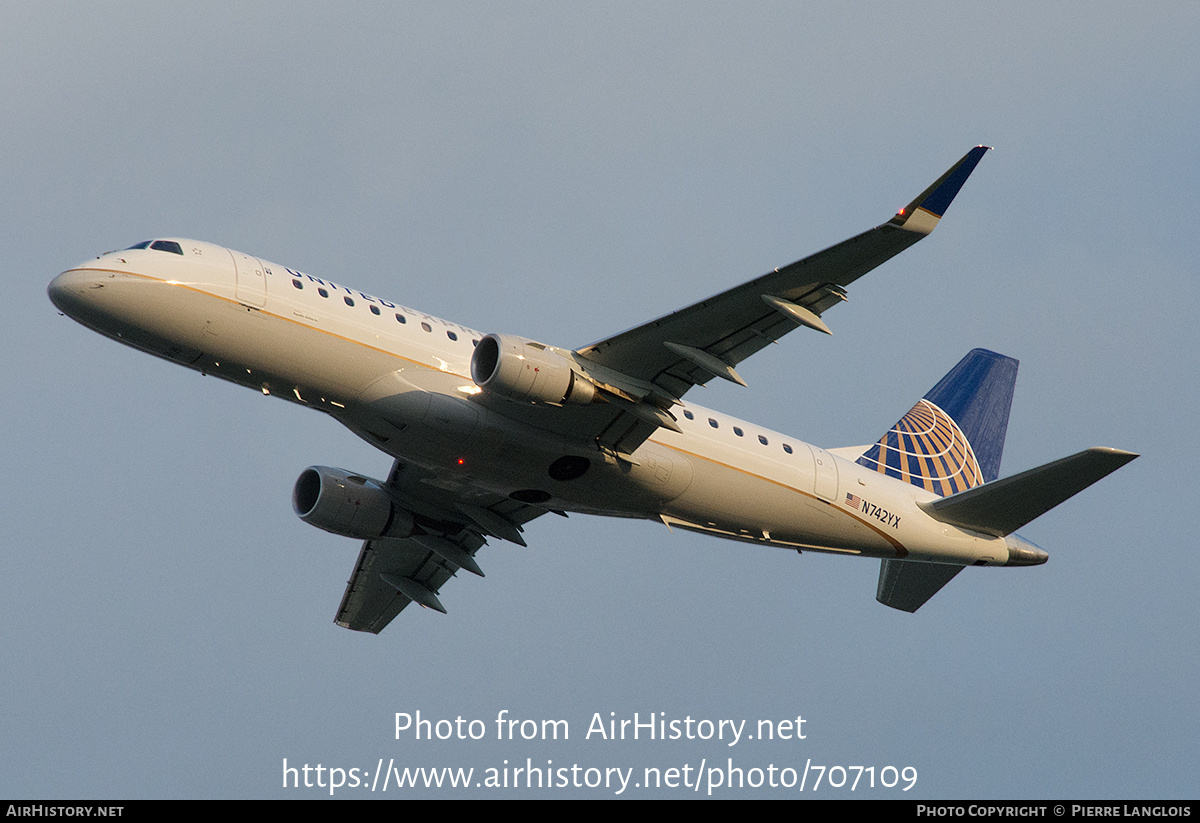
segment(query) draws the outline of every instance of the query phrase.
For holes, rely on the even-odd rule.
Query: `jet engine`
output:
[[[489,334],[482,338],[474,351],[471,362],[471,377],[480,388],[516,401],[560,405],[564,403],[585,404],[592,402],[596,395],[596,386],[569,360],[542,343],[511,335]]]
[[[406,538],[414,533],[414,516],[397,505],[380,482],[336,468],[313,466],[301,473],[294,486],[292,497],[293,509],[303,521],[334,534],[361,539],[387,537]]]

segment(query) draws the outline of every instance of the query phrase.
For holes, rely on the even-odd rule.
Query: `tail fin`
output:
[[[944,496],[997,480],[1018,366],[1018,360],[982,349],[974,349],[965,357],[899,421],[857,460],[859,464]]]

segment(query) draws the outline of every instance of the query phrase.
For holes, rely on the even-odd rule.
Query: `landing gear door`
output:
[[[266,297],[266,278],[263,264],[255,257],[239,252],[231,251],[236,266],[236,294],[237,300],[245,305],[261,308],[265,305]]]

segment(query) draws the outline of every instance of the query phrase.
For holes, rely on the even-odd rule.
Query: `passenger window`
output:
[[[432,330],[430,325],[426,322],[422,322],[421,325],[422,329],[427,332],[431,332]]]
[[[733,430],[736,436],[741,437],[742,437],[744,433],[742,429],[738,427],[734,427]]]
[[[694,420],[694,414],[690,410],[686,410],[683,412],[686,419],[690,420]]]
[[[370,310],[374,315],[379,316],[381,315],[381,310],[377,307],[379,306],[371,305]]]
[[[793,451],[792,447],[788,444],[784,443],[783,445],[783,449],[787,454],[791,454],[794,452]]]
[[[403,315],[398,313],[395,315],[397,322],[403,324],[407,324],[407,318]]]
[[[763,446],[768,445],[768,441],[766,437],[762,435],[758,435],[758,440]]]
[[[297,279],[293,279],[292,284],[297,289],[303,289],[303,284],[301,280]]]
[[[456,333],[452,331],[447,331],[447,335],[450,340],[455,341],[458,339]]]
[[[708,421],[710,426],[714,428],[718,428],[718,422],[714,419],[709,417]]]
[[[329,294],[327,290],[319,286],[318,291],[319,295],[324,298],[328,298]]]
[[[343,299],[347,306],[353,307],[355,304],[354,300],[348,296],[345,296]]]

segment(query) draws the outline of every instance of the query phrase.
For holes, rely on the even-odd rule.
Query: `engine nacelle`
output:
[[[571,403],[584,404],[592,402],[596,394],[596,387],[573,363],[541,343],[512,335],[489,334],[482,338],[476,347],[471,360],[471,374],[474,381],[480,388],[513,400],[536,403],[541,402],[555,404]]]
[[[305,522],[335,534],[362,539],[385,537],[403,538],[412,535],[414,528],[413,516],[397,505],[380,482],[336,468],[313,466],[301,473],[294,486],[292,500],[294,512]]]

